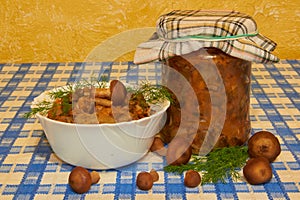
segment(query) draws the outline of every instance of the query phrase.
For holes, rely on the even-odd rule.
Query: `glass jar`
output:
[[[171,57],[163,62],[162,82],[170,91],[173,95],[174,103],[173,101],[167,112],[167,121],[159,135],[165,143],[169,143],[174,137],[182,136],[191,142],[192,149],[194,154],[208,154],[213,148],[242,145],[247,141],[251,129],[249,112],[250,102],[251,66],[251,62],[239,58],[233,57],[216,48],[209,47],[201,49],[185,55]]]

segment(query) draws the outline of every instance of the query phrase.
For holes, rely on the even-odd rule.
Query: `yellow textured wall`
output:
[[[275,52],[281,59],[300,59],[300,8],[300,4],[299,0],[217,0],[210,1],[198,0],[183,0],[185,1],[171,0],[166,1],[158,0],[153,0],[149,1],[141,0],[84,0],[47,0],[41,1],[25,0],[0,0],[0,62],[38,62],[51,61],[55,62],[66,61],[83,61],[89,53],[98,45],[109,38],[124,31],[146,27],[154,27],[157,19],[160,15],[168,12],[174,9],[216,9],[237,10],[251,15],[256,21],[261,33],[277,42],[278,46]],[[132,53],[128,53],[123,59],[132,60]]]

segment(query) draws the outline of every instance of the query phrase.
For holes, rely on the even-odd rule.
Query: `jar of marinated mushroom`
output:
[[[158,135],[166,144],[176,137],[182,137],[189,141],[192,147],[193,153],[206,155],[214,148],[242,145],[247,141],[251,130],[250,113],[251,69],[252,62],[269,63],[279,61],[277,57],[271,53],[276,48],[276,43],[258,33],[255,21],[248,15],[234,11],[175,10],[158,18],[156,31],[150,40],[139,45],[135,54],[135,63],[140,64],[151,61],[159,61],[162,65],[162,84],[172,93],[172,101],[167,113],[167,122]]]
[[[173,101],[167,112],[168,116],[167,122],[161,131],[160,136],[167,144],[176,136],[183,136],[192,142],[192,148],[194,153],[198,153],[204,141],[206,148],[217,147],[235,146],[244,144],[247,140],[251,129],[249,112],[250,102],[251,62],[231,56],[218,49],[209,47],[201,49],[185,55],[172,57],[165,60],[163,68],[162,80],[164,85],[168,87],[173,95]]]

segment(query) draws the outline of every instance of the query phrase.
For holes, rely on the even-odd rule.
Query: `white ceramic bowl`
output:
[[[149,150],[154,138],[154,136],[164,125],[166,118],[166,110],[169,106],[169,101],[165,101],[159,104],[151,105],[151,109],[156,110],[156,112],[149,117],[144,118],[127,122],[123,122],[112,124],[74,124],[61,122],[50,119],[40,114],[36,115],[40,122],[43,128],[48,141],[56,155],[65,162],[76,166],[80,166],[91,169],[106,169],[117,168],[128,165],[137,161],[143,157]],[[43,93],[34,99],[33,106],[38,102],[40,102],[48,98],[47,92]]]

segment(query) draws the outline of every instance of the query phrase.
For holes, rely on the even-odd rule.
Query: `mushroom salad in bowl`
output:
[[[135,87],[125,84],[118,80],[113,80],[109,82],[103,81],[85,81],[74,84],[56,88],[45,92],[36,97],[32,103],[31,111],[25,114],[26,118],[36,116],[40,122],[51,147],[56,155],[61,159],[66,162],[73,165],[93,169],[106,169],[117,168],[131,164],[142,158],[149,150],[155,136],[164,125],[166,118],[166,111],[170,104],[170,100],[168,95],[168,91],[162,86],[156,86],[146,83]]]

